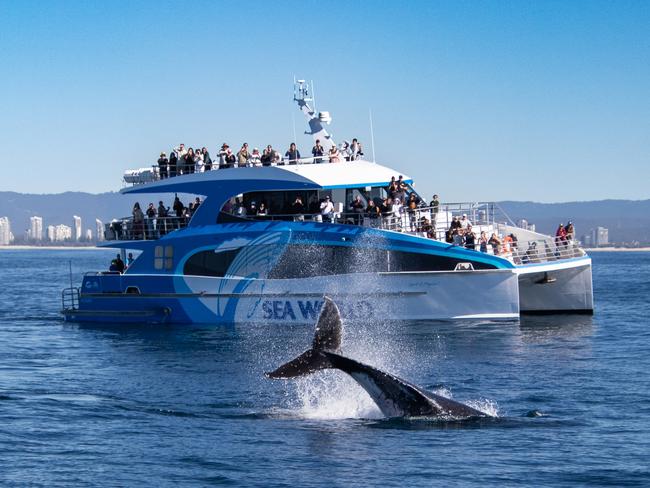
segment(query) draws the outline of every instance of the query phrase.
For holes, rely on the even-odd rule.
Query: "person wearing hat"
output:
[[[162,179],[168,178],[168,164],[169,162],[166,156],[165,152],[161,152],[159,158],[157,162],[159,170],[159,174],[161,180]]]
[[[228,167],[228,162],[227,164],[226,158],[228,154],[227,151],[230,147],[225,143],[223,143],[220,150],[218,154],[219,168],[220,169],[224,169]]]
[[[332,222],[333,213],[334,211],[334,207],[332,203],[329,195],[326,195],[324,199],[320,205],[320,210],[323,221],[327,221]]]

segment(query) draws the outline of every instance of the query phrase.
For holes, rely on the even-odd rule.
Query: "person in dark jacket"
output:
[[[174,210],[176,218],[175,220],[175,224],[176,228],[180,228],[180,223],[182,220],[184,208],[184,206],[176,193],[175,199],[173,203],[172,209]]]
[[[203,155],[204,163],[204,171],[210,171],[212,168],[212,161],[208,151],[204,146],[201,150]]]
[[[298,151],[295,143],[291,143],[289,148],[287,152],[285,154],[285,158],[289,164],[293,165],[298,164],[298,161],[301,157],[300,152]]]
[[[169,162],[169,177],[175,177],[177,174],[178,170],[177,166],[178,160],[177,152],[173,151],[170,153]]]
[[[111,261],[111,264],[109,268],[109,271],[123,273],[125,268],[125,264],[122,260],[120,255],[119,252],[116,256],[116,258]]]
[[[160,236],[162,236],[166,234],[168,230],[167,222],[168,222],[169,211],[169,207],[165,207],[162,201],[159,201],[157,212],[157,219],[156,226]]]
[[[140,238],[144,239],[144,213],[141,209],[139,202],[135,202],[132,212],[132,231],[134,239]]]
[[[169,162],[164,152],[162,152],[157,162],[158,163],[160,179],[164,179],[168,177],[168,169],[167,167]]]
[[[193,148],[190,147],[185,157],[183,173],[184,174],[194,173],[195,167],[194,156],[194,152]]]
[[[363,222],[363,215],[365,210],[365,206],[361,198],[358,194],[350,205],[350,207],[354,215],[354,221],[356,225],[361,225]]]

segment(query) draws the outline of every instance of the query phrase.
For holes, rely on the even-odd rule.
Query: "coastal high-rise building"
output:
[[[36,216],[32,216],[34,217],[30,217],[30,228],[28,234],[30,240],[39,241],[43,240],[43,221],[42,217]]]
[[[82,235],[82,221],[81,217],[75,215],[73,218],[74,240],[78,241],[81,239]]]
[[[86,241],[92,241],[93,237],[92,230],[90,229],[86,229],[85,237]]]
[[[525,219],[521,219],[517,222],[517,226],[522,229],[528,229],[528,221]]]
[[[11,226],[8,217],[2,217],[0,220],[0,245],[5,246],[9,245],[14,241],[14,237],[11,231]]]
[[[104,225],[101,220],[97,219],[96,220],[96,238],[97,242],[100,242],[104,240]]]
[[[608,233],[608,229],[600,226],[590,230],[590,234],[584,236],[583,239],[586,246],[600,247],[605,246],[609,244]]]
[[[52,242],[61,242],[72,239],[72,228],[65,225],[61,224],[56,226],[48,226],[48,239]]]

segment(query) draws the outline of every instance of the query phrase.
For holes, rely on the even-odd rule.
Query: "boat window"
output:
[[[313,245],[296,245],[287,246],[278,262],[269,274],[269,278],[281,279],[300,278],[356,273],[385,272],[430,271],[453,271],[458,263],[464,263],[471,262],[475,269],[494,269],[496,266],[463,258],[397,251],[352,247]]]
[[[225,250],[217,252],[214,250],[207,250],[199,252],[190,257],[185,263],[183,271],[184,275],[223,277],[226,273],[231,264],[240,252],[241,248]]]
[[[165,246],[164,250],[165,260],[165,269],[170,271],[173,267],[173,246],[169,245]]]
[[[155,246],[154,251],[154,269],[158,270],[162,270],[164,265],[163,256],[163,246]]]

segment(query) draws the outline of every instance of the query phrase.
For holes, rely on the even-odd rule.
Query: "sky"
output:
[[[97,2],[0,0],[0,60],[0,141],[3,157],[0,190],[36,193],[74,191],[99,192],[120,190],[123,170],[152,165],[160,154],[183,141],[187,146],[207,146],[213,155],[221,144],[285,147],[295,138],[303,155],[311,151],[304,118],[292,101],[294,76],[314,81],[317,109],[329,111],[334,119],[329,129],[337,141],[358,137],[371,155],[369,114],[372,110],[376,160],[414,179],[419,193],[427,197],[437,192],[443,201],[529,200],[543,202],[650,198],[650,2],[546,1],[385,1],[339,2],[315,1]]]

